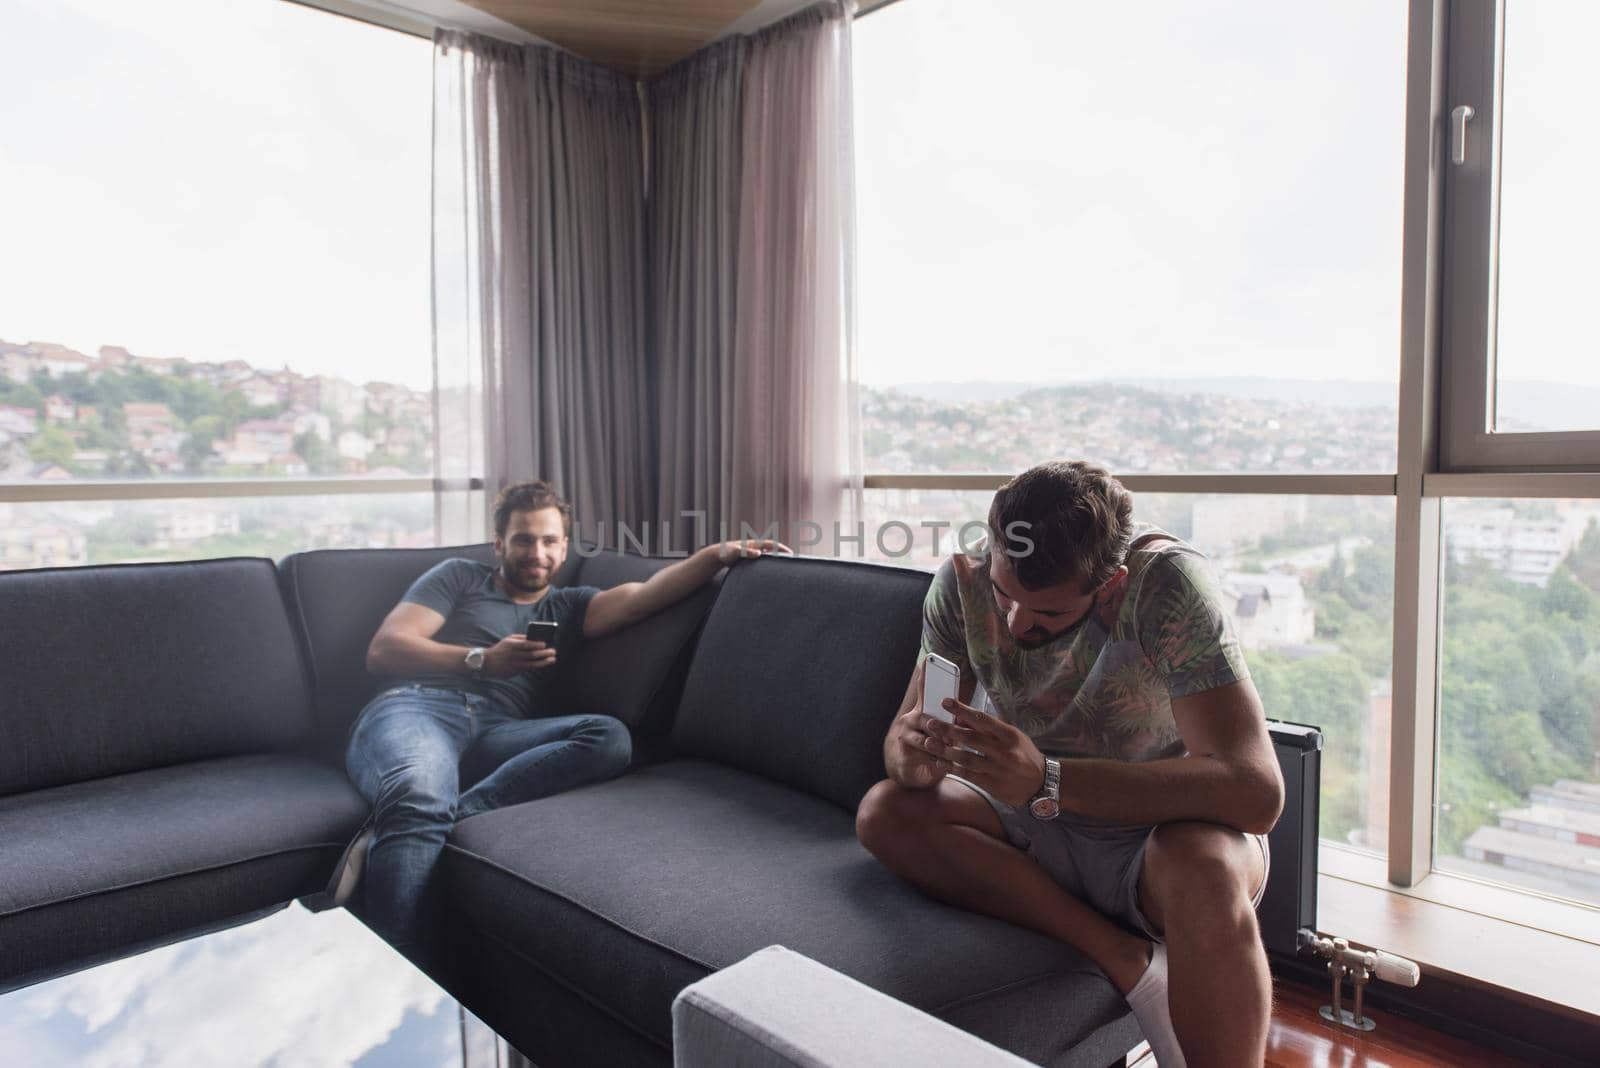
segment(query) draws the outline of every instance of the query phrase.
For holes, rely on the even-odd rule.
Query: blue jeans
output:
[[[531,800],[618,775],[627,768],[632,754],[628,728],[610,716],[577,716],[525,719],[507,715],[491,698],[411,684],[375,696],[358,717],[346,753],[347,773],[373,808],[373,834],[364,876],[367,922],[397,948],[420,948],[422,903],[433,870],[453,822],[484,811]],[[473,769],[485,773],[473,784]]]

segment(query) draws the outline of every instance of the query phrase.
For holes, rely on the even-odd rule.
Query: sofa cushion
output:
[[[323,888],[339,855],[365,817],[367,806],[342,773],[298,756],[261,755],[208,760],[0,798],[0,946],[0,987],[36,979],[118,951],[215,925]]]
[[[714,763],[672,760],[599,785],[470,818],[455,827],[442,863],[447,900],[484,938],[501,940],[545,973],[661,1047],[671,1045],[671,1001],[684,986],[776,942],[1034,1061],[1057,1062],[1082,1039],[1104,1032],[1123,1045],[1105,1063],[1138,1041],[1123,1001],[1085,958],[1060,943],[1007,924],[938,904],[899,880],[869,856],[854,838],[853,817],[834,804]]]
[[[180,762],[289,747],[309,735],[311,717],[306,672],[269,560],[226,559],[201,562],[39,570],[0,574],[0,649],[6,650],[5,685],[0,694],[0,796]]]
[[[461,557],[492,565],[495,559],[491,545],[473,545],[422,549],[318,550],[290,555],[280,562],[279,571],[284,597],[301,630],[312,674],[318,748],[331,758],[341,760],[348,727],[365,704],[386,682],[365,671],[366,650],[380,623],[417,577],[442,560]],[[557,574],[560,582],[576,572],[576,563],[570,559]]]
[[[903,697],[919,648],[922,602],[931,579],[930,572],[888,566],[826,560],[767,557],[736,566],[728,575],[696,646],[670,740],[676,753],[727,764],[823,797],[853,811],[869,787],[883,777],[882,741]]]
[[[573,662],[562,665],[555,694],[564,711],[608,714],[620,719],[633,729],[636,761],[660,751],[671,722],[689,662],[689,651],[715,597],[718,583],[713,583],[643,620],[610,635],[581,645]],[[633,555],[607,550],[582,561],[575,583],[607,589],[629,582],[642,581],[678,560]]]

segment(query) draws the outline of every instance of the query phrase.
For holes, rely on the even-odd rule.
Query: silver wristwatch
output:
[[[1052,820],[1060,814],[1059,796],[1060,774],[1060,762],[1056,759],[1047,757],[1045,763],[1045,777],[1040,792],[1030,801],[1029,810],[1034,817],[1041,820]]]
[[[481,677],[486,651],[485,647],[472,647],[465,656],[465,663],[469,671],[476,677]]]

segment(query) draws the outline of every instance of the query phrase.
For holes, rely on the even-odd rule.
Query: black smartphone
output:
[[[549,648],[555,648],[559,627],[555,621],[532,621],[527,624],[526,634],[527,640],[543,642]]]

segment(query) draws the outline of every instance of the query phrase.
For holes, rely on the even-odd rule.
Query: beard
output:
[[[550,572],[543,575],[530,575],[524,576],[519,568],[514,566],[510,561],[503,561],[501,567],[501,578],[507,588],[522,593],[537,593],[550,585]]]

